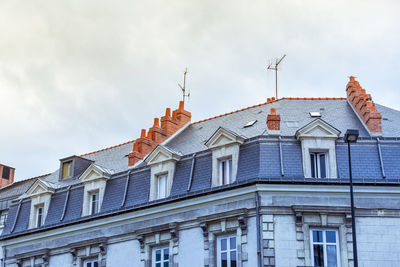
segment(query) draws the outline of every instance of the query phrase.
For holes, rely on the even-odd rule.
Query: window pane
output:
[[[164,262],[164,267],[169,267],[169,262]]]
[[[169,258],[169,249],[167,248],[165,249],[164,250],[164,260],[168,260]]]
[[[229,267],[236,267],[236,251],[232,251],[231,253],[230,251],[230,260],[231,266]]]
[[[322,231],[320,231],[314,230],[313,233],[313,242],[321,242],[323,241],[322,236]]]
[[[226,166],[225,166],[226,164],[225,163],[227,162],[223,161],[221,162],[222,166],[221,169],[222,167],[222,185],[225,185],[226,183]]]
[[[327,255],[328,267],[337,267],[337,258],[336,245],[327,245]]]
[[[86,266],[88,267],[92,267],[92,266],[91,262],[87,262]]]
[[[227,239],[223,238],[225,239],[221,239],[221,250],[227,250]]]
[[[320,178],[326,178],[326,158],[325,154],[319,154],[320,158],[320,174],[321,174]]]
[[[221,265],[222,267],[226,267],[228,266],[227,263],[227,253],[225,252],[223,253],[221,253]]]
[[[313,252],[314,250],[314,267],[322,267],[324,266],[323,249],[323,245],[314,245]]]
[[[233,182],[232,177],[232,160],[230,160],[232,159],[228,160],[229,170],[229,183],[232,183]]]
[[[3,166],[3,170],[2,177],[3,178],[8,180],[10,175],[10,168],[5,166]]]
[[[231,237],[230,240],[230,250],[235,250],[236,248],[236,237]]]
[[[156,250],[156,256],[155,254],[156,261],[161,261],[161,250]]]
[[[315,158],[314,154],[310,154],[311,162],[311,177],[315,178],[316,177],[315,174]]]
[[[98,262],[96,260],[93,264],[93,267],[98,267]]]
[[[156,263],[156,267],[162,267],[161,264],[162,263]]]
[[[336,243],[336,232],[334,231],[326,231],[326,242],[331,243]]]

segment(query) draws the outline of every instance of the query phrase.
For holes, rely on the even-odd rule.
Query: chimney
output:
[[[165,116],[161,117],[161,128],[159,118],[155,118],[153,125],[149,130],[146,136],[146,130],[142,129],[140,138],[136,139],[133,147],[133,151],[128,155],[129,161],[128,165],[133,166],[137,162],[142,159],[154,149],[157,145],[161,143],[185,125],[190,122],[191,118],[191,113],[184,109],[184,102],[180,100],[179,108],[173,111],[171,117],[171,109],[167,107],[166,111]]]
[[[14,178],[15,168],[10,167],[2,164],[0,164],[0,188],[9,184],[11,184],[14,182]]]
[[[270,110],[270,114],[268,114],[267,119],[267,124],[268,130],[273,131],[280,131],[280,115],[277,115],[276,112],[276,108],[271,108]]]
[[[370,131],[371,133],[378,134],[382,133],[382,121],[381,123],[382,118],[381,113],[377,112],[376,107],[372,99],[371,95],[366,93],[366,90],[361,87],[358,81],[356,81],[354,76],[350,76],[350,80],[346,87],[347,98],[353,107]]]

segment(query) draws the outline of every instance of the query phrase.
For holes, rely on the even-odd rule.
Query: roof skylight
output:
[[[311,117],[321,117],[321,113],[319,112],[311,112],[309,113]]]
[[[244,126],[244,128],[253,126],[257,121],[258,120],[254,120],[249,122]]]

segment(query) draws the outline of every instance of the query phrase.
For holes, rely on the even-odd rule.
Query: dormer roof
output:
[[[205,144],[208,148],[212,149],[223,146],[234,144],[241,144],[243,143],[245,138],[232,131],[228,129],[223,127],[219,127],[211,136],[206,142]]]
[[[314,138],[333,139],[337,139],[339,136],[341,132],[337,129],[325,121],[321,119],[315,119],[315,120],[306,125],[298,130],[297,130],[296,134],[296,138],[300,140],[304,139],[305,138]]]

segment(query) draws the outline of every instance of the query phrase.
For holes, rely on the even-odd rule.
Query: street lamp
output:
[[[348,129],[344,137],[345,142],[347,142],[348,146],[348,157],[349,163],[350,191],[351,205],[352,227],[353,249],[354,267],[358,267],[357,247],[356,236],[356,227],[355,223],[354,206],[353,186],[352,179],[351,159],[350,144],[351,143],[356,143],[359,135],[359,131],[355,129]]]

